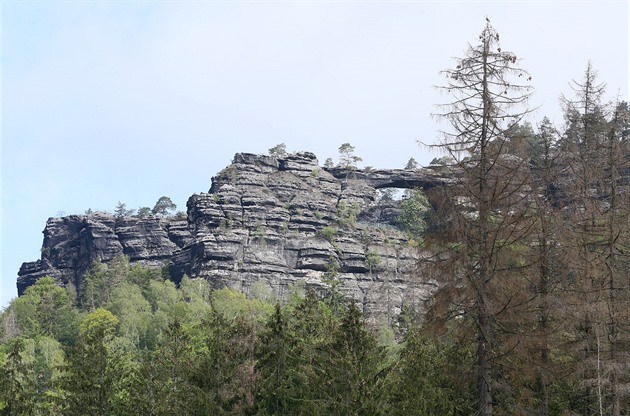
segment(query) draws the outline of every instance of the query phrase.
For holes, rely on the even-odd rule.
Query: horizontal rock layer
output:
[[[100,213],[49,219],[46,225],[41,260],[23,264],[18,274],[18,290],[20,294],[39,277],[50,274],[62,283],[72,282],[80,290],[82,276],[94,261],[106,262],[121,254],[127,255],[130,261],[152,266],[170,265],[172,278],[177,281],[185,274],[209,280],[215,287],[230,286],[246,292],[266,287],[282,299],[297,284],[324,293],[330,288],[331,279],[338,280],[340,291],[355,299],[372,320],[392,319],[405,303],[418,304],[421,299],[429,295],[432,285],[423,279],[417,268],[419,253],[395,225],[399,210],[399,201],[382,202],[377,200],[377,188],[426,188],[446,183],[446,179],[431,169],[393,170],[352,170],[320,167],[314,154],[303,152],[280,158],[242,153],[235,156],[233,163],[213,177],[210,192],[191,195],[187,203],[187,221],[168,218],[117,218],[110,214]]]
[[[59,218],[49,218],[44,231],[44,239],[41,251],[41,259],[34,262],[23,263],[18,273],[17,287],[19,296],[40,277],[47,275],[57,278],[63,284],[71,282],[80,290],[82,276],[90,267],[94,261],[107,262],[120,255],[126,255],[130,261],[154,267],[160,267],[170,263],[171,256],[193,239],[185,220],[158,217],[140,218],[128,217],[118,218],[108,213],[100,212],[87,215],[75,215]]]

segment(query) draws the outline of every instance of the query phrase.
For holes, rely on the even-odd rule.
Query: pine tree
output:
[[[558,216],[557,209],[557,196],[554,191],[558,177],[557,155],[555,149],[557,142],[557,134],[549,119],[544,118],[539,127],[539,132],[536,137],[535,145],[539,150],[532,155],[533,177],[532,187],[540,191],[532,193],[536,220],[535,227],[535,234],[531,245],[536,248],[532,253],[533,259],[529,260],[532,266],[533,295],[537,300],[533,305],[533,320],[535,329],[532,338],[534,345],[530,347],[536,356],[531,358],[531,362],[535,369],[538,403],[538,413],[542,416],[549,416],[550,398],[550,386],[552,382],[553,366],[551,355],[551,340],[553,328],[558,326],[558,315],[557,310],[552,304],[554,297],[554,288],[558,285],[560,272],[554,257],[558,256],[553,242],[555,234],[555,223]],[[554,325],[554,313],[556,321]]]
[[[628,307],[630,300],[630,282],[627,277],[630,264],[627,254],[630,247],[630,197],[628,192],[621,189],[619,178],[620,174],[630,163],[630,152],[624,137],[629,124],[628,103],[622,102],[615,106],[606,136],[605,148],[608,152],[604,173],[604,192],[609,195],[609,204],[604,213],[606,228],[606,236],[602,246],[602,254],[605,259],[605,283],[608,296],[605,300],[608,352],[606,368],[610,385],[610,411],[613,416],[620,416],[622,409],[630,407],[630,379],[628,375],[630,370],[628,324],[630,320],[630,311]]]
[[[362,161],[361,157],[355,155],[355,147],[349,143],[344,143],[339,147],[339,151],[340,159],[339,166],[347,170],[352,170],[356,169],[356,163]]]
[[[158,199],[151,212],[155,215],[162,216],[166,216],[175,211],[178,206],[172,202],[171,197],[163,196]]]

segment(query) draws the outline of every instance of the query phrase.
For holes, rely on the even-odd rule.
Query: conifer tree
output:
[[[144,412],[153,415],[192,415],[202,411],[204,402],[201,393],[198,388],[191,383],[191,370],[195,364],[194,345],[177,319],[169,324],[165,334],[166,342],[153,352],[150,359],[145,363],[143,385],[139,392],[139,399],[144,405]]]
[[[290,407],[293,414],[306,415],[326,414],[326,391],[330,381],[322,367],[329,356],[332,337],[336,327],[336,323],[332,315],[317,298],[313,291],[309,291],[306,296],[295,306],[287,323],[288,336],[290,340],[287,368],[290,390]]]
[[[628,104],[623,102],[616,105],[608,125],[605,146],[607,153],[604,181],[604,193],[609,195],[608,208],[603,212],[606,226],[605,236],[602,246],[602,254],[605,259],[604,277],[607,294],[605,312],[608,347],[606,371],[609,375],[610,391],[610,411],[613,416],[620,416],[622,409],[630,407],[630,380],[628,376],[630,369],[629,347],[630,339],[628,332],[630,328],[630,281],[627,277],[630,269],[627,253],[630,246],[630,196],[628,192],[621,189],[619,181],[620,173],[627,169],[630,162],[630,151],[626,137],[629,121]]]
[[[531,360],[537,382],[538,412],[541,416],[549,416],[550,396],[550,388],[554,368],[551,355],[553,328],[558,328],[560,320],[556,309],[553,304],[558,295],[554,290],[561,278],[557,259],[557,251],[553,243],[557,218],[557,196],[554,192],[558,178],[557,153],[555,148],[557,144],[557,133],[548,118],[544,118],[535,139],[536,147],[541,151],[534,153],[531,159],[533,168],[532,186],[539,191],[532,193],[536,221],[534,228],[532,259],[529,260],[532,266],[533,295],[537,300],[532,306],[534,333],[531,338],[534,345],[526,344],[535,355]]]
[[[571,81],[574,98],[563,97],[566,124],[564,133],[560,141],[566,176],[571,178],[564,182],[566,195],[565,222],[567,226],[561,236],[565,259],[570,259],[567,274],[568,287],[565,312],[568,320],[574,323],[572,330],[574,335],[573,354],[578,359],[575,365],[576,375],[584,387],[584,399],[583,412],[620,414],[620,388],[618,376],[621,363],[617,359],[618,314],[619,274],[615,265],[618,251],[624,244],[624,223],[619,221],[627,210],[627,204],[623,209],[619,203],[622,195],[617,186],[617,178],[623,159],[627,159],[618,146],[623,128],[620,116],[616,122],[607,120],[609,105],[604,100],[606,85],[599,81],[597,73],[589,61],[581,81]]]
[[[466,415],[474,414],[474,378],[471,372],[474,362],[474,351],[471,347],[460,348],[448,337],[437,339],[424,335],[422,328],[415,327],[407,334],[398,359],[395,363],[388,381],[390,409],[389,414],[403,416],[441,415],[445,416]]]
[[[384,414],[385,409],[384,388],[384,381],[388,369],[385,360],[386,353],[384,348],[377,345],[375,336],[366,328],[362,313],[352,300],[345,311],[329,348],[329,354],[324,358],[322,363],[324,372],[328,381],[324,395],[327,400],[326,414],[361,415],[375,415]]]
[[[293,369],[289,367],[291,363],[290,339],[288,332],[287,323],[280,304],[276,304],[274,314],[270,317],[265,330],[261,335],[258,351],[257,369],[260,375],[260,385],[258,391],[258,413],[279,416],[292,414],[291,402],[295,393],[292,388],[290,374]]]
[[[506,133],[511,126],[520,122],[529,111],[524,107],[530,94],[529,75],[517,66],[517,55],[499,48],[499,34],[487,21],[476,46],[469,46],[463,58],[458,59],[456,68],[444,71],[448,84],[439,88],[454,97],[451,102],[440,107],[443,111],[436,116],[451,123],[452,131],[444,131],[444,139],[438,146],[457,161],[455,168],[461,181],[454,188],[450,201],[456,201],[447,217],[450,222],[446,238],[450,241],[437,256],[451,263],[455,280],[444,284],[460,294],[457,307],[464,310],[475,332],[477,348],[476,358],[478,405],[478,415],[492,416],[495,401],[494,392],[497,382],[497,349],[501,346],[497,337],[497,324],[511,302],[502,292],[507,283],[503,277],[499,279],[503,266],[502,253],[524,235],[527,227],[521,224],[524,212],[516,207],[524,205],[525,197],[524,161],[506,156]]]
[[[35,378],[32,364],[32,360],[26,358],[27,353],[26,340],[21,338],[16,338],[12,343],[5,360],[0,367],[0,404],[5,404],[1,410],[3,415],[12,416],[31,416],[34,412],[36,401],[36,391]]]

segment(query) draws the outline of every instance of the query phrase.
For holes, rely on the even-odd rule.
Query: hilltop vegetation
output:
[[[627,101],[605,102],[605,87],[590,64],[562,101],[565,123],[560,128],[544,118],[536,125],[525,122],[531,77],[517,66],[517,56],[498,47],[499,35],[488,22],[475,45],[446,72],[445,92],[453,95],[438,115],[450,123],[439,146],[447,155],[435,160],[435,168],[451,180],[425,192],[409,191],[398,221],[407,233],[406,247],[419,248],[418,271],[436,287],[430,298],[417,300],[427,312],[421,315],[407,304],[396,319],[379,326],[367,326],[357,304],[347,301],[336,279],[331,279],[318,294],[293,284],[280,302],[265,286],[250,285],[248,296],[231,288],[212,289],[207,280],[183,277],[177,287],[167,272],[131,264],[122,256],[105,264],[95,263],[83,278],[78,296],[70,284],[63,289],[50,277],[41,278],[3,312],[0,351],[0,408],[3,414],[132,415],[330,415],[627,415],[630,408],[630,144]],[[321,242],[336,243],[338,229],[326,225],[321,213],[313,216]],[[367,249],[361,264],[369,278],[380,261],[376,252]],[[350,229],[357,217],[345,206],[332,217]],[[340,265],[329,257],[323,275],[336,277]],[[357,160],[349,143],[345,150],[349,169]],[[234,171],[220,175],[231,190]],[[286,148],[278,146],[269,152],[282,154]],[[358,171],[347,169],[346,180]]]
[[[178,287],[163,278],[161,271],[128,264],[124,257],[107,264],[95,264],[85,278],[86,287],[77,305],[72,288],[60,288],[51,277],[42,278],[4,311],[0,364],[1,373],[0,404],[3,414],[18,415],[55,414],[75,415],[270,414],[406,414],[422,396],[430,399],[422,405],[428,410],[439,409],[440,414],[467,414],[473,403],[468,386],[455,372],[456,366],[471,368],[470,352],[460,353],[452,342],[444,339],[439,343],[413,329],[413,314],[405,314],[396,325],[398,334],[407,333],[409,341],[402,347],[396,343],[393,329],[385,327],[375,331],[368,330],[355,303],[344,303],[333,289],[321,300],[297,284],[285,305],[276,304],[271,294],[260,287],[250,298],[232,289],[211,290],[206,280],[184,278]],[[416,391],[411,380],[420,374],[427,385]],[[443,366],[454,369],[450,375],[435,370]]]

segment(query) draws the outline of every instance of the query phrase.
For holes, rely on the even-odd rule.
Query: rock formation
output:
[[[249,293],[255,285],[266,287],[282,298],[293,285],[300,283],[322,293],[328,290],[332,281],[338,281],[341,292],[357,300],[368,316],[377,319],[394,316],[405,303],[416,304],[429,293],[432,286],[417,270],[419,252],[396,226],[400,202],[380,202],[377,197],[379,188],[428,188],[448,181],[436,171],[429,169],[363,170],[320,167],[314,154],[303,152],[280,158],[242,153],[236,155],[232,164],[213,177],[210,192],[195,194],[188,199],[187,220],[155,217],[144,218],[128,217],[117,218],[107,213],[51,218],[46,224],[41,260],[23,264],[18,274],[18,290],[20,294],[39,277],[50,274],[62,283],[72,282],[80,291],[82,276],[94,261],[106,262],[121,254],[128,256],[130,261],[157,267],[168,265],[174,280],[178,281],[184,275],[207,278],[216,288],[226,285]]]
[[[18,274],[17,286],[19,295],[40,277],[47,275],[54,277],[64,284],[71,282],[80,290],[82,276],[90,267],[94,261],[107,262],[120,255],[127,255],[131,262],[138,262],[151,267],[158,267],[168,264],[174,253],[193,239],[186,221],[159,217],[139,218],[131,217],[117,218],[111,213],[99,212],[88,215],[75,215],[59,218],[50,218],[47,222],[44,231],[44,239],[41,251],[41,259],[34,262],[23,263]]]

